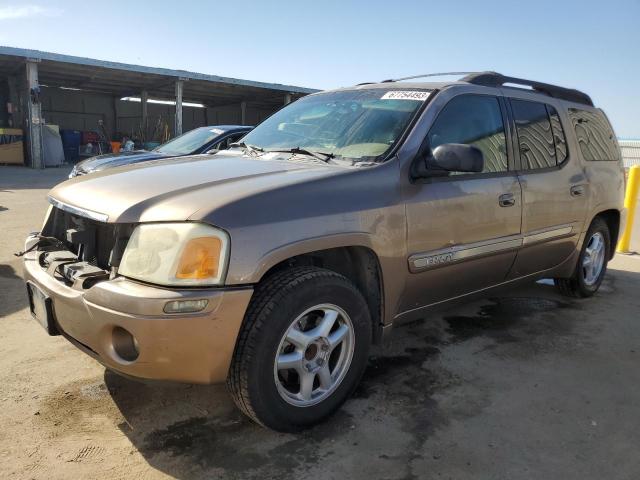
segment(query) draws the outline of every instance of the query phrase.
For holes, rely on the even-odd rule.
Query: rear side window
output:
[[[620,161],[620,151],[613,131],[608,121],[602,112],[595,110],[595,111],[570,108],[569,115],[571,122],[576,133],[577,140],[584,159],[588,161]]]
[[[441,145],[451,143],[458,143],[472,145],[480,149],[484,157],[484,167],[483,172],[504,172],[508,170],[506,150],[506,139],[500,106],[496,97],[481,95],[462,95],[454,98],[442,109],[428,134],[429,146],[432,150]]]
[[[562,125],[558,113],[554,107],[550,105],[546,105],[551,123],[552,130],[555,147],[556,159],[558,165],[562,163],[568,157],[566,139]]]
[[[554,141],[554,136],[546,105],[542,103],[512,99],[511,103],[515,121],[521,160],[523,169],[537,169],[555,167],[558,163],[556,159],[556,149]],[[565,156],[566,154],[566,143],[565,145]]]

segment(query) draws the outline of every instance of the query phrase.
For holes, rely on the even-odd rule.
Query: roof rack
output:
[[[457,76],[474,74],[478,72],[443,72],[441,73],[432,73],[412,76],[394,79],[387,79],[380,82],[381,83],[387,83],[407,80],[439,76],[444,76],[455,75]]]
[[[543,93],[551,97],[588,105],[594,106],[591,98],[586,94],[578,90],[565,88],[559,86],[518,78],[505,76],[499,73],[487,71],[483,72],[471,73],[460,80],[472,84],[494,87],[500,87],[506,84],[515,84],[529,87],[538,92]]]

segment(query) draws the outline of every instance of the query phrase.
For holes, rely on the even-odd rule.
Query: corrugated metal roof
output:
[[[622,154],[623,162],[625,167],[629,167],[633,165],[640,165],[640,140],[622,140],[618,140]]]
[[[205,81],[248,87],[260,88],[305,94],[317,92],[317,89],[313,89],[289,85],[246,80],[194,72],[121,63],[41,51],[4,46],[0,46],[0,55],[27,58],[94,67],[146,74],[160,75],[166,77],[171,77]]]

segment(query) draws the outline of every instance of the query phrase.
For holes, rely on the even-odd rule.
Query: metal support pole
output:
[[[639,200],[638,195],[640,191],[640,166],[632,166],[629,170],[629,174],[626,189],[624,204],[624,206],[627,212],[625,229],[620,238],[617,248],[617,252],[622,253],[628,253],[630,248],[631,236],[634,225],[634,219],[637,206]]]
[[[241,125],[246,125],[246,107],[247,105],[245,101],[244,101],[240,103],[241,111]]]
[[[184,81],[181,79],[176,81],[175,86],[175,123],[174,134],[176,137],[182,134],[183,116],[182,117],[183,111],[182,105],[183,95],[183,91]]]
[[[291,93],[287,93],[285,96],[284,103],[284,105],[288,105],[292,101],[292,97]]]
[[[27,117],[26,121],[27,131],[27,138],[29,143],[28,150],[32,168],[39,169],[44,168],[43,142],[42,139],[42,121],[39,84],[38,79],[38,66],[39,60],[33,59],[28,59],[26,63],[27,95],[26,94],[27,106]]]
[[[119,132],[118,111],[118,105],[119,97],[115,96],[117,97],[112,97],[113,120],[113,125],[112,140],[116,141],[120,141],[122,139],[120,138],[116,138],[116,134]]]
[[[143,90],[140,95],[141,101],[141,121],[144,134],[146,135],[148,128],[148,92],[145,90]]]

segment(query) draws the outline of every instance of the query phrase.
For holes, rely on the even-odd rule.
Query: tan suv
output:
[[[50,206],[42,231],[27,238],[24,259],[31,310],[51,335],[60,334],[110,369],[134,377],[209,384],[226,381],[237,406],[260,424],[286,432],[316,423],[337,409],[350,395],[364,371],[371,342],[380,342],[397,321],[427,316],[430,306],[542,277],[554,278],[563,293],[583,297],[593,295],[601,284],[622,224],[624,178],[619,149],[609,121],[580,91],[483,72],[449,83],[387,81],[314,94],[300,99],[270,117],[226,153],[120,167],[66,181],[49,192]]]

